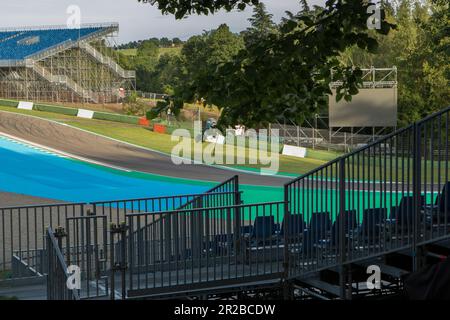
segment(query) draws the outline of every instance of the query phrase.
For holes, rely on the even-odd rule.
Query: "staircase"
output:
[[[80,42],[79,45],[81,49],[82,49],[90,55],[96,60],[100,63],[105,65],[107,66],[114,72],[122,78],[128,79],[132,79],[135,78],[135,71],[124,70],[121,66],[120,66],[112,59],[104,55],[92,46],[87,42]]]
[[[82,98],[94,103],[98,103],[98,99],[92,91],[85,89],[67,76],[65,75],[55,75],[50,72],[47,68],[38,64],[33,60],[28,59],[26,65],[26,66],[30,68],[40,76],[52,83],[62,84]]]

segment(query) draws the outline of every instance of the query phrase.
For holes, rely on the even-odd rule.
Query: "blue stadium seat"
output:
[[[392,208],[390,215],[391,223],[395,223],[397,227],[406,230],[412,230],[414,219],[414,196],[406,196],[401,199],[399,206]],[[425,197],[422,195],[420,199],[419,207],[423,207],[425,203]]]
[[[356,215],[356,210],[348,210],[346,211],[345,212],[345,218],[344,227],[346,238],[347,240],[349,235],[353,230],[357,229],[358,225]],[[332,226],[330,239],[332,244],[330,245],[335,246],[339,244],[339,234],[341,222],[341,214],[339,213],[334,222]]]
[[[295,238],[302,234],[303,232],[306,228],[307,227],[302,214],[291,214],[289,218],[288,234],[290,237]],[[284,219],[281,227],[280,236],[284,236],[286,231],[285,221]]]
[[[271,241],[274,235],[276,230],[275,226],[274,217],[272,216],[259,216],[255,218],[254,223],[252,230],[251,236],[252,244],[255,245],[259,245],[264,244]]]
[[[103,29],[102,27],[85,27],[87,28],[73,29],[62,29],[40,30],[14,31],[0,32],[0,60],[22,60],[28,57],[69,41],[75,41],[83,39]],[[36,38],[40,41],[28,45],[23,43],[25,39],[30,39],[32,38]]]
[[[434,223],[444,224],[446,220],[448,225],[450,222],[450,180],[443,187],[440,193],[436,198],[434,205],[425,207],[426,212],[428,220],[430,220]]]
[[[363,211],[363,219],[361,224],[359,228],[359,234],[360,238],[364,243],[368,243],[369,245],[374,244],[379,240],[384,226],[382,226],[386,223],[387,213],[387,208],[370,208]]]
[[[322,243],[328,240],[330,236],[331,226],[331,221],[329,212],[318,212],[312,214],[309,225],[307,229],[304,233],[304,236],[302,242],[302,249],[305,254],[314,254],[314,250],[318,244]]]
[[[329,235],[331,227],[331,221],[329,212],[319,212],[317,213],[313,213],[311,219],[308,230],[313,241],[315,243],[322,239],[326,239]]]
[[[449,180],[444,186],[440,194],[437,198],[436,201],[436,205],[438,208],[440,213],[447,214],[445,215],[450,216],[450,182]]]

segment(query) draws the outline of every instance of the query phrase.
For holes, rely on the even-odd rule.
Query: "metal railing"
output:
[[[59,226],[64,226],[67,218],[72,217],[83,216],[86,204],[82,203],[65,203],[63,204],[35,205],[28,206],[0,208],[0,271],[9,270],[11,267],[12,257],[14,253],[19,252],[22,259],[27,262],[28,267],[33,269],[40,270],[42,265],[41,255],[36,253],[45,248],[45,236],[47,227],[55,228]]]
[[[118,224],[125,221],[125,215],[129,213],[152,212],[158,212],[167,211],[184,208],[194,205],[201,206],[204,200],[206,205],[215,206],[223,206],[240,204],[240,196],[238,175],[233,177],[208,190],[205,193],[170,196],[166,196],[147,198],[126,199],[122,200],[103,201],[91,202],[93,215],[107,215],[110,221]]]
[[[127,265],[126,269],[117,285],[126,284],[126,296],[140,296],[160,293],[166,290],[181,290],[188,288],[193,290],[198,286],[224,285],[238,281],[243,283],[260,279],[280,279],[283,268],[283,201],[257,204],[202,208],[195,208],[161,212],[165,219],[159,219],[157,223],[150,224],[153,213],[135,213],[127,214],[126,231],[118,242],[123,245],[115,247],[112,255],[116,261],[113,265]],[[143,228],[146,224],[150,227]]]
[[[55,75],[49,70],[43,66],[39,64],[33,60],[28,59],[27,62],[28,66],[32,68],[36,73],[50,82],[62,84],[66,86],[66,87],[74,92],[84,99],[88,99],[96,103],[98,102],[97,94],[91,91],[86,89],[79,85],[74,81],[65,75]]]
[[[45,26],[34,26],[12,27],[8,27],[0,28],[0,32],[12,32],[16,31],[18,32],[23,31],[27,31],[50,30],[63,30],[68,29],[67,25],[47,25]],[[88,23],[82,24],[81,23],[80,28],[109,28],[118,29],[120,25],[116,22],[106,22],[104,23]]]
[[[110,69],[119,75],[120,77],[129,79],[134,77],[135,79],[136,75],[135,71],[130,70],[126,70],[124,69],[119,65],[111,58],[107,56],[106,56],[96,49],[87,42],[79,42],[79,46],[83,49],[95,59],[102,64],[103,64],[107,65]]]
[[[67,286],[67,281],[69,277],[64,257],[60,249],[60,245],[56,239],[54,231],[49,227],[46,232],[47,263],[48,270],[47,283],[47,300],[79,300],[78,290],[69,290]]]
[[[332,161],[285,185],[285,213],[290,229],[299,231],[286,240],[292,242],[286,247],[285,258],[289,266],[288,277],[297,277],[326,268],[347,264],[404,249],[414,250],[414,268],[419,262],[416,253],[420,250],[419,246],[429,242],[449,237],[450,208],[449,157],[449,121],[450,107],[421,121],[393,133],[363,148]]]
[[[42,270],[42,251],[45,246],[45,228],[49,226],[53,228],[60,226],[66,226],[68,219],[90,216],[105,216],[108,223],[119,223],[125,221],[126,213],[149,212],[156,212],[174,210],[182,207],[189,208],[193,206],[222,206],[240,204],[240,198],[238,176],[233,177],[203,193],[186,195],[109,201],[104,201],[89,203],[71,203],[19,206],[0,208],[0,271],[11,270],[14,253],[25,262],[28,267],[37,271]],[[85,241],[79,244],[84,245]]]

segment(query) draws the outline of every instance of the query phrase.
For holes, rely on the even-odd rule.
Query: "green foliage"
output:
[[[132,92],[124,98],[124,102],[125,104],[136,103],[138,100],[138,96],[136,92]]]
[[[442,0],[425,1],[411,0],[400,0],[394,5],[386,5],[387,18],[398,26],[387,36],[374,35],[379,45],[378,51],[374,54],[366,52],[356,47],[350,48],[343,53],[342,58],[344,63],[362,67],[384,67],[397,66],[398,72],[398,101],[400,125],[405,125],[417,120],[448,105],[450,98],[450,65],[449,61],[450,51],[449,25],[450,17],[448,1]]]
[[[148,111],[147,110],[146,117],[149,121],[150,120],[156,119],[161,113],[167,110],[170,106],[170,101],[158,101],[155,107]]]
[[[373,53],[376,49],[376,41],[367,31],[368,8],[369,3],[359,0],[329,0],[324,8],[317,7],[312,11],[306,8],[295,14],[290,13],[273,32],[270,26],[270,17],[261,6],[257,7],[252,18],[252,27],[246,34],[247,39],[243,47],[227,44],[232,50],[220,50],[226,55],[216,58],[215,50],[208,50],[206,56],[203,48],[209,44],[202,35],[192,38],[185,44],[182,54],[188,63],[183,84],[175,89],[175,95],[185,101],[190,102],[202,99],[206,105],[216,105],[222,108],[220,124],[225,125],[240,123],[253,127],[259,127],[280,117],[287,117],[301,122],[303,118],[325,108],[330,94],[331,70],[333,69],[333,80],[343,80],[343,85],[338,91],[338,98],[351,99],[351,95],[356,94],[361,74],[360,70],[341,64],[337,58],[342,51],[351,46],[356,45]],[[381,33],[387,33],[393,26],[383,19]],[[262,29],[267,30],[261,33],[256,30]]]
[[[244,10],[246,6],[251,4],[255,5],[259,3],[259,0],[210,0],[206,1],[202,0],[152,0],[150,1],[144,1],[157,5],[159,10],[166,14],[169,13],[174,14],[177,19],[183,18],[187,15],[194,13],[195,14],[202,14],[206,15],[214,13],[221,9],[225,9],[226,11],[230,11],[234,9]],[[137,0],[140,2],[145,2],[142,0]]]
[[[124,98],[123,109],[128,115],[143,116],[146,112],[148,108],[148,105],[144,102],[143,101],[138,99],[138,96],[136,92],[132,92],[131,94]]]
[[[211,86],[215,76],[218,67],[232,61],[239,51],[244,48],[244,43],[242,38],[238,35],[232,33],[227,25],[222,24],[215,30],[209,31],[199,36],[193,36],[187,41],[182,50],[181,62],[183,66],[181,70],[180,78],[175,90],[176,99],[193,102],[202,98],[201,93]]]
[[[369,2],[360,0],[328,0],[324,7],[315,6],[310,8],[306,1],[300,1],[302,9],[297,13],[288,12],[279,25],[274,24],[271,16],[258,1],[229,0],[195,1],[156,0],[152,2],[164,13],[172,13],[178,18],[191,14],[209,14],[221,9],[230,10],[251,4],[255,5],[250,27],[239,36],[232,34],[225,25],[189,39],[178,57],[161,56],[152,70],[151,76],[138,78],[138,85],[145,84],[150,91],[164,92],[172,95],[165,105],[179,108],[186,102],[203,101],[205,105],[216,105],[222,108],[221,125],[240,123],[255,127],[262,126],[279,117],[288,117],[300,122],[307,116],[326,110],[329,99],[344,99],[348,101],[357,93],[361,82],[361,68],[398,66],[400,124],[406,124],[447,105],[450,97],[449,88],[449,4],[447,0],[399,0],[393,3],[385,2],[382,13],[382,29],[369,31],[366,24],[368,16],[367,9]],[[333,69],[333,80],[343,80],[343,86],[338,89],[335,97],[330,96],[329,84],[331,76]]]
[[[169,48],[173,46],[181,46],[183,43],[183,41],[177,37],[176,37],[171,40],[166,37],[159,39],[157,38],[153,38],[146,40],[133,41],[123,44],[114,47],[119,50],[131,50],[139,48],[143,41],[150,41],[157,45],[160,48]]]
[[[272,18],[273,16],[267,12],[266,8],[264,3],[260,3],[254,7],[252,16],[249,20],[251,27],[246,30],[243,34],[245,42],[248,44],[253,41],[257,41],[261,38],[266,37],[271,33],[277,32],[276,24],[273,22]]]

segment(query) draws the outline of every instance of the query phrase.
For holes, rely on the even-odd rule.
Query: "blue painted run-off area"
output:
[[[0,137],[0,191],[4,191],[72,202],[87,202],[107,200],[160,196],[199,193],[205,191],[212,187],[214,183],[168,178],[147,174],[133,172],[129,173],[86,163],[68,158],[63,157],[4,138]]]

